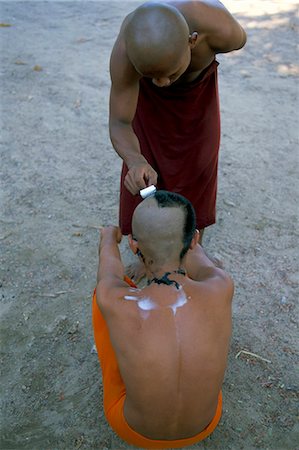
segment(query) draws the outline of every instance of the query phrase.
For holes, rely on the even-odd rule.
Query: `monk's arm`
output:
[[[110,100],[109,129],[111,141],[115,150],[122,159],[128,168],[128,173],[125,179],[125,186],[133,195],[137,194],[139,190],[157,182],[157,175],[156,173],[141,153],[139,142],[137,137],[132,128],[132,122],[136,112],[139,90],[139,75],[129,61],[121,44],[118,39],[113,49],[110,62],[111,85]]]
[[[122,235],[119,227],[113,226],[102,228],[101,232],[99,248],[99,262],[97,276],[97,284],[103,280],[109,280],[113,283],[122,283],[124,276],[124,267],[122,263],[118,245],[121,241]]]
[[[121,51],[116,46],[112,52],[110,63],[111,84],[110,99],[109,124],[110,137],[115,150],[129,168],[134,165],[145,161],[140,152],[140,146],[137,137],[134,132],[132,127],[132,123],[136,110],[139,90],[138,79],[133,71],[128,64],[120,64],[120,61],[125,57],[120,55]]]
[[[197,6],[198,21],[202,24],[204,24],[203,31],[206,35],[206,40],[210,48],[216,53],[224,53],[240,49],[245,45],[247,39],[246,32],[238,22],[219,0],[207,0],[200,2],[201,6]],[[193,3],[193,8],[196,8],[196,4]]]

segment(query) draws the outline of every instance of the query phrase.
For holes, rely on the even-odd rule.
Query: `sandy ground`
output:
[[[98,225],[117,223],[120,162],[110,145],[107,129],[107,108],[109,89],[108,61],[111,49],[123,17],[141,2],[54,2],[0,2],[1,14],[1,25],[1,114],[2,136],[1,174],[1,332],[2,386],[1,449],[47,450],[62,449],[123,449],[132,448],[117,438],[105,421],[101,405],[102,389],[97,355],[93,351],[91,319],[91,295],[95,282],[97,261]],[[296,348],[298,281],[298,67],[296,63],[296,10],[298,6],[295,1],[243,1],[224,2],[248,31],[248,45],[241,51],[219,57],[222,132],[217,223],[206,231],[204,245],[208,252],[223,259],[225,267],[235,280],[234,326],[229,363],[224,385],[224,408],[221,423],[210,438],[192,448],[223,450],[256,449],[295,450],[298,437],[295,426],[296,398]],[[123,248],[125,262],[130,257]]]

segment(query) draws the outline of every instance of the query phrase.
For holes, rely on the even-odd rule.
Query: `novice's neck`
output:
[[[146,275],[148,279],[151,279],[155,277],[159,278],[164,276],[166,273],[183,275],[187,272],[186,271],[182,263],[178,263],[174,264],[168,264],[161,267],[162,266],[155,266],[157,267],[149,266],[151,267],[146,267]]]
[[[173,286],[177,289],[180,289],[180,282],[181,284],[180,278],[184,277],[186,276],[186,272],[184,268],[180,267],[176,269],[171,271],[167,271],[162,275],[156,275],[151,278],[148,278],[147,284],[150,285],[154,283],[154,284],[161,285]]]

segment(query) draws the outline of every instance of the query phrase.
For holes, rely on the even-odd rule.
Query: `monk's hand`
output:
[[[102,242],[115,242],[118,244],[120,243],[122,239],[122,235],[121,230],[118,226],[109,226],[105,227],[102,227],[100,231],[100,247]]]
[[[156,185],[157,183],[158,175],[156,171],[152,168],[150,164],[142,162],[144,163],[133,164],[129,169],[126,175],[124,182],[125,186],[132,195],[138,194],[140,190],[145,188],[151,185]]]

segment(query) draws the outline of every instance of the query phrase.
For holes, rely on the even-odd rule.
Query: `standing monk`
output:
[[[194,206],[197,218],[197,227],[201,230],[215,222],[218,156],[220,137],[220,116],[218,95],[216,54],[228,52],[242,48],[246,41],[246,33],[219,0],[147,2],[128,15],[123,22],[111,55],[110,137],[115,150],[123,160],[120,199],[120,226],[123,234],[131,234],[131,222],[133,211],[141,200],[138,191],[154,183],[158,188],[179,193],[187,198]]]

